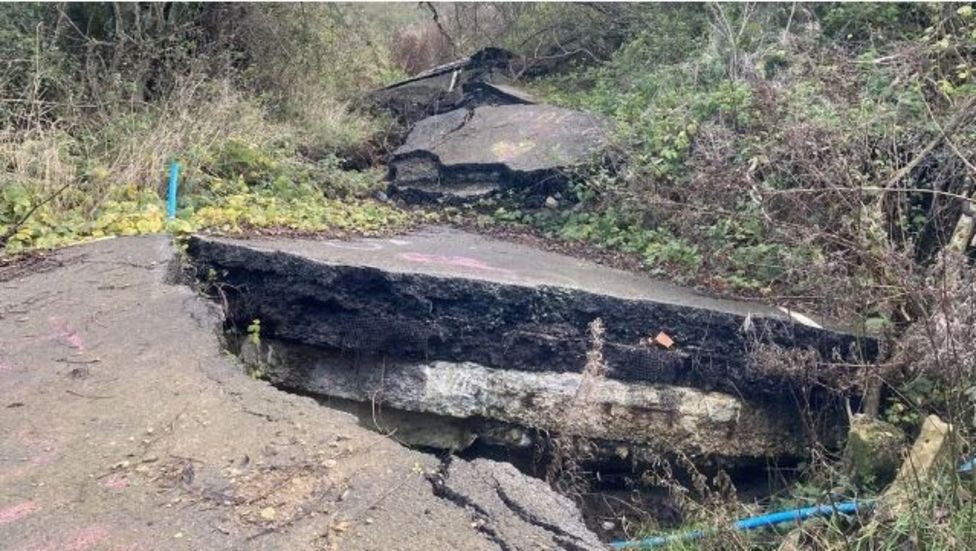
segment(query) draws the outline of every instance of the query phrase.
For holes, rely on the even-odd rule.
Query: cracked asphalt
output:
[[[602,546],[584,527],[572,503],[506,465],[484,460],[443,463],[439,458],[406,448],[361,426],[354,417],[247,377],[236,359],[221,349],[219,311],[190,287],[173,282],[175,249],[165,235],[115,239],[64,249],[30,272],[0,283],[0,548],[15,550],[262,549],[594,549]],[[447,478],[455,494],[467,496],[462,501],[439,497],[437,480],[448,468],[463,473]]]

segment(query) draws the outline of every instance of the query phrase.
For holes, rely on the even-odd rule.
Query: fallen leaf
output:
[[[663,347],[669,349],[673,347],[674,343],[673,339],[668,335],[662,331],[654,338],[654,342]]]

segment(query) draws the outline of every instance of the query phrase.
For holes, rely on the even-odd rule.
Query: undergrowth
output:
[[[381,42],[371,42],[385,15],[376,11],[377,25],[354,28],[372,8],[321,6],[307,9],[293,5],[258,6],[206,5],[93,5],[7,5],[0,8],[0,56],[9,66],[0,86],[5,99],[0,108],[0,251],[8,253],[60,246],[93,238],[161,232],[213,231],[372,232],[406,223],[408,217],[370,199],[382,176],[372,168],[377,146],[390,122],[350,106],[357,94],[399,76]],[[167,222],[164,204],[166,169],[175,160],[184,167],[177,220]],[[351,158],[359,171],[345,170]]]
[[[224,233],[265,232],[364,234],[406,227],[413,215],[371,199],[369,195],[381,185],[382,175],[376,170],[357,172],[343,170],[337,157],[331,156],[315,161],[300,158],[286,148],[270,149],[235,138],[230,138],[205,150],[194,149],[183,163],[186,168],[182,178],[176,219],[167,221],[164,201],[155,180],[148,185],[90,182],[98,194],[77,188],[67,189],[49,202],[44,203],[45,186],[22,183],[7,184],[0,191],[0,236],[13,224],[32,212],[6,240],[6,252],[11,253],[37,248],[50,248],[95,238],[118,235],[123,236],[163,232],[184,233],[206,230]]]
[[[756,296],[868,326],[880,337],[884,351],[877,365],[862,367],[863,378],[836,393],[864,395],[880,384],[884,398],[876,414],[893,422],[914,437],[924,416],[935,413],[952,423],[952,462],[972,456],[974,341],[968,324],[971,289],[957,279],[971,281],[973,268],[959,253],[976,254],[960,215],[974,192],[976,19],[969,5],[712,5],[701,7],[707,22],[677,54],[656,28],[648,28],[620,46],[605,63],[588,63],[529,83],[535,94],[559,105],[600,113],[618,123],[612,142],[611,167],[567,175],[573,186],[547,208],[530,209],[501,202],[481,205],[473,214],[481,224],[523,226],[555,239],[580,242],[635,257],[649,272],[725,294]],[[973,482],[950,471],[922,486],[909,514],[874,525],[851,519],[817,524],[804,534],[805,548],[826,549],[968,548],[975,540]],[[687,528],[727,526],[732,520],[757,512],[723,495],[721,480],[676,481],[667,465],[649,469],[651,484],[679,497]],[[876,489],[853,482],[826,448],[799,472],[792,489],[761,505],[763,510],[822,504],[833,496],[871,498]],[[724,533],[686,548],[741,549],[775,547],[782,538]],[[635,538],[660,533],[652,522],[633,532]]]

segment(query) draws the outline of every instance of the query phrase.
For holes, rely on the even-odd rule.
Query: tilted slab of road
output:
[[[268,335],[305,344],[342,350],[385,354],[398,359],[472,362],[493,368],[548,372],[581,372],[589,344],[587,325],[599,316],[606,327],[604,354],[610,378],[646,383],[679,384],[769,400],[790,400],[789,386],[799,383],[795,370],[778,370],[750,361],[750,351],[760,344],[816,350],[822,358],[852,363],[876,353],[876,342],[845,331],[826,327],[808,317],[761,304],[710,298],[677,286],[577,259],[451,229],[433,228],[398,237],[335,241],[199,238],[191,239],[190,252],[200,270],[214,269],[227,287],[232,316],[242,323],[258,317]],[[850,376],[850,369],[823,369],[821,382],[830,385]],[[647,343],[661,331],[675,341],[669,350]]]
[[[379,400],[388,407],[461,419],[486,419],[554,433],[567,433],[635,450],[660,450],[708,461],[745,463],[806,456],[806,439],[794,392],[810,383],[810,374],[752,359],[752,351],[767,344],[813,351],[824,359],[846,358],[850,364],[874,342],[771,306],[706,297],[674,285],[562,255],[447,228],[430,228],[407,235],[342,241],[329,240],[192,238],[188,250],[200,278],[215,283],[230,318],[240,328],[260,319],[262,340],[271,344],[262,371],[277,385],[302,392],[365,402]],[[606,380],[582,376],[592,344],[588,326],[599,317],[604,325],[602,352]],[[816,434],[826,443],[834,442],[843,419],[837,402],[822,396],[816,407],[827,429]],[[818,382],[840,386],[843,373],[843,369],[823,369]],[[649,341],[662,331],[674,342],[668,349]],[[568,427],[567,416],[578,419]]]

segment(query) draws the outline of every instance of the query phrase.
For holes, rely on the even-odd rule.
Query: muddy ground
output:
[[[573,504],[506,465],[483,460],[450,462],[405,447],[363,427],[349,414],[318,405],[313,399],[287,394],[246,375],[236,359],[221,350],[219,311],[190,287],[174,283],[173,249],[167,236],[108,240],[63,250],[0,284],[0,548],[22,550],[249,549],[496,549],[599,548],[600,544],[582,526]]]

